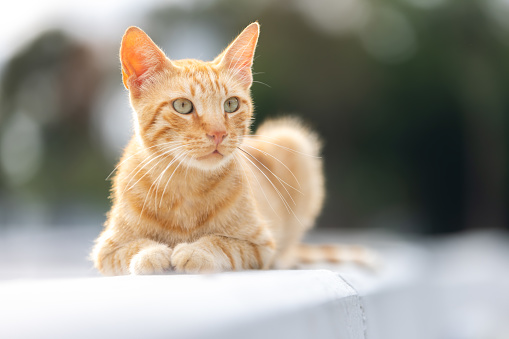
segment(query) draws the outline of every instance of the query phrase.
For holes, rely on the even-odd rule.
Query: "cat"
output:
[[[170,60],[142,29],[129,27],[122,38],[120,55],[123,83],[128,90],[134,117],[134,133],[116,169],[112,190],[112,207],[107,216],[104,229],[96,241],[91,256],[96,268],[105,275],[152,274],[173,271],[181,273],[202,273],[292,266],[297,260],[304,261],[321,253],[333,261],[338,251],[328,247],[320,252],[298,245],[305,232],[312,227],[322,208],[325,191],[320,138],[297,118],[282,118],[264,122],[254,134],[249,133],[254,111],[249,89],[253,82],[252,65],[259,34],[259,24],[255,22],[246,27],[230,45],[210,63],[197,60]]]

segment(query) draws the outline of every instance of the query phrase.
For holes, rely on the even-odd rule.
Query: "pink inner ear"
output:
[[[223,57],[221,61],[221,66],[236,74],[237,79],[243,82],[248,86],[250,86],[252,82],[252,75],[251,68],[259,33],[259,27],[258,23],[253,23],[246,28],[223,53]]]
[[[122,67],[122,72],[124,85],[129,89],[129,85],[133,85],[133,80],[137,85],[141,85],[142,79],[141,79],[151,68],[155,69],[158,65],[163,63],[165,59],[165,55],[141,29],[134,27],[130,27],[126,32],[122,40],[120,55]]]

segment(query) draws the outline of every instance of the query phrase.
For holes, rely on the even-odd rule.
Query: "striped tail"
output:
[[[377,269],[379,266],[378,256],[372,251],[360,245],[342,245],[320,244],[299,244],[296,248],[295,254],[296,256],[297,264],[306,265],[320,263],[332,263],[336,264],[347,263],[352,263],[371,269]]]

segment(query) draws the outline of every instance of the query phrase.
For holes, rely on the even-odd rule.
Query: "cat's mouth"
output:
[[[210,153],[204,156],[198,157],[197,160],[203,160],[214,159],[218,159],[218,160],[223,158],[224,157],[217,149]]]

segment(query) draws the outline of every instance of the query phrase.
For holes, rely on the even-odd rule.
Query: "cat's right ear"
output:
[[[122,76],[125,87],[132,92],[133,90],[137,91],[141,86],[145,80],[149,79],[152,75],[163,67],[168,61],[164,53],[151,39],[145,32],[137,27],[132,26],[127,29],[123,37],[120,50],[120,57],[122,68]]]
[[[252,85],[253,79],[251,67],[252,67],[255,49],[257,44],[260,29],[258,22],[254,22],[245,28],[241,34],[213,61],[219,64],[220,66],[229,71],[232,75],[238,79],[248,88]]]

